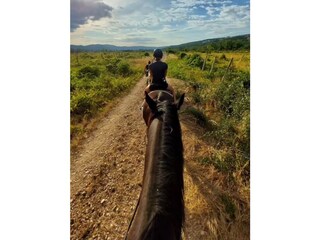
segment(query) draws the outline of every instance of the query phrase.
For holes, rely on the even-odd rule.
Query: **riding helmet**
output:
[[[162,58],[163,57],[163,53],[161,49],[155,49],[153,55],[155,58]]]

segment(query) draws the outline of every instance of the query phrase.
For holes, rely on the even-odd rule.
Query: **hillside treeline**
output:
[[[250,37],[249,35],[245,35],[243,36],[231,37],[229,38],[211,39],[203,41],[189,43],[176,46],[172,47],[170,47],[166,50],[173,52],[180,51],[195,51],[199,52],[218,51],[222,52],[223,51],[249,51],[250,49]]]

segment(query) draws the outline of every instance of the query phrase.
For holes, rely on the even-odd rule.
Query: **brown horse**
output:
[[[143,116],[148,128],[147,133],[147,137],[148,141],[146,151],[143,184],[138,203],[133,217],[130,223],[126,237],[127,240],[180,240],[184,219],[183,180],[183,148],[181,134],[181,129],[178,116],[178,111],[184,100],[184,93],[177,102],[173,102],[173,97],[169,92],[157,90],[147,94],[143,109]]]

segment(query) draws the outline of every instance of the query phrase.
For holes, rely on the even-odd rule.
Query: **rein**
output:
[[[139,203],[140,203],[140,199],[141,195],[140,195],[137,203],[135,209],[134,213],[130,221],[130,223],[127,230],[125,237],[125,240],[127,239],[128,233],[133,221],[137,211]]]

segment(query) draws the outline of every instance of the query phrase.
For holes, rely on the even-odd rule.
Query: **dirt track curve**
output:
[[[146,128],[139,108],[143,99],[143,91],[146,79],[142,78],[128,95],[124,98],[118,104],[98,126],[96,130],[84,141],[82,149],[78,152],[71,155],[71,217],[70,229],[71,239],[101,239],[111,240],[124,239],[125,234],[140,193],[144,162]],[[181,116],[182,129],[185,152],[185,175],[186,227],[184,233],[184,239],[208,239],[206,231],[210,231],[210,225],[215,224],[207,220],[208,209],[202,209],[213,199],[210,190],[203,189],[206,176],[200,177],[204,172],[190,160],[200,148],[209,148],[196,137],[197,129],[192,130],[193,124]]]

